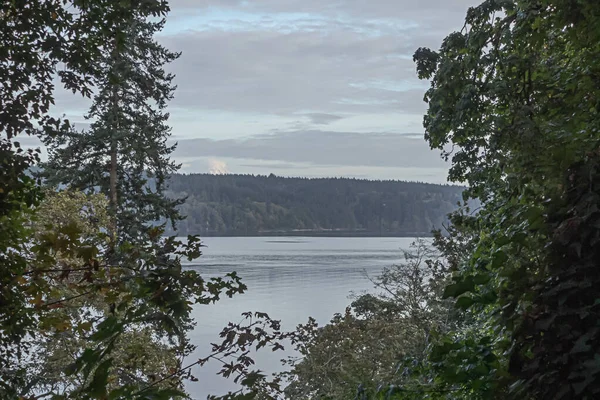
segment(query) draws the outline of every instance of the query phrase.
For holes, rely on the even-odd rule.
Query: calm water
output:
[[[223,275],[236,270],[248,287],[248,291],[231,299],[224,299],[213,305],[196,307],[193,314],[198,326],[191,335],[192,342],[198,346],[196,357],[190,357],[190,362],[210,352],[210,342],[219,342],[218,332],[230,321],[239,322],[244,311],[260,311],[268,313],[271,318],[282,320],[283,330],[292,330],[297,324],[306,322],[309,316],[313,316],[320,325],[327,323],[334,313],[343,311],[350,301],[348,297],[352,291],[359,292],[372,289],[372,285],[365,275],[365,271],[370,275],[377,275],[384,266],[389,266],[402,260],[402,249],[407,249],[414,238],[325,238],[275,237],[246,237],[242,238],[206,238],[202,258],[186,266],[196,269],[206,277]],[[221,395],[236,388],[232,382],[215,375],[220,366],[215,363],[192,370],[199,381],[187,385],[188,392],[196,399],[205,399],[208,394]],[[291,353],[282,352],[272,353],[268,350],[255,355],[256,368],[269,372],[281,370],[280,359]]]

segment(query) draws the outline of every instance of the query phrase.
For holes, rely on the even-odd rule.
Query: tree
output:
[[[28,169],[39,160],[34,151],[23,151],[14,137],[24,133],[58,139],[69,132],[69,124],[48,115],[54,92],[53,76],[58,75],[65,86],[75,92],[90,96],[93,84],[105,77],[105,43],[115,43],[115,30],[106,28],[163,16],[168,10],[167,2],[156,0],[115,2],[111,0],[73,1],[68,3],[61,0],[39,1],[4,1],[0,6],[2,44],[0,52],[0,76],[5,83],[0,89],[0,130],[5,137],[1,142],[0,201],[1,234],[0,239],[0,355],[0,398],[28,397],[49,398],[62,394],[64,398],[167,398],[182,394],[179,390],[161,387],[165,379],[181,379],[187,370],[178,369],[162,379],[140,376],[138,380],[109,385],[109,380],[119,366],[118,348],[132,328],[141,330],[150,328],[171,346],[176,346],[183,353],[191,349],[184,334],[191,325],[189,313],[193,303],[207,304],[217,300],[223,291],[230,296],[245,289],[234,272],[225,278],[203,279],[194,271],[183,271],[181,257],[196,258],[200,253],[199,239],[191,236],[186,243],[161,238],[161,229],[145,229],[145,238],[134,243],[121,240],[117,248],[114,235],[109,247],[82,234],[81,226],[56,224],[32,242],[35,234],[27,222],[42,196],[37,182],[29,176]],[[25,366],[38,349],[34,342],[42,335],[64,332],[69,329],[85,330],[85,346],[73,356],[74,361],[63,371],[52,371],[65,382],[76,380],[81,383],[72,389],[50,385],[48,393],[34,392],[40,381],[32,381]],[[100,315],[87,315],[83,325],[72,326],[65,313],[56,312],[92,295],[97,304],[109,304],[108,310]],[[70,295],[60,296],[60,290],[67,282]],[[69,283],[70,277],[81,274],[82,279]],[[145,217],[155,212],[146,210]]]
[[[49,146],[49,162],[44,164],[44,174],[49,184],[64,185],[90,193],[97,191],[107,194],[114,220],[113,233],[114,239],[119,241],[146,240],[149,232],[157,222],[167,220],[174,224],[181,218],[175,208],[181,201],[168,199],[164,194],[167,177],[179,168],[168,157],[175,147],[167,145],[170,132],[167,122],[169,115],[165,111],[175,89],[172,83],[174,76],[165,72],[164,66],[178,58],[179,54],[171,52],[156,42],[154,35],[161,30],[165,22],[164,17],[158,21],[150,20],[145,13],[133,13],[130,18],[115,20],[104,28],[111,32],[112,40],[101,49],[103,55],[96,80],[97,92],[87,118],[93,119],[89,131],[70,130],[67,134],[47,138],[46,142]],[[127,1],[123,4],[116,2],[112,10],[116,13],[135,5]]]
[[[152,325],[160,329],[153,336],[179,340],[170,344],[171,351],[182,357],[191,350],[184,332],[192,326],[188,316],[189,308],[186,290],[202,284],[201,277],[182,273],[181,266],[166,260],[171,256],[168,252],[160,257],[143,260],[127,259],[142,249],[151,254],[160,254],[158,247],[166,245],[160,238],[161,228],[155,226],[159,220],[169,219],[173,226],[180,217],[174,207],[181,202],[168,199],[163,192],[168,175],[178,168],[168,157],[173,148],[166,145],[170,129],[166,124],[168,116],[164,111],[174,90],[172,83],[173,76],[164,72],[163,65],[176,59],[178,54],[170,52],[155,41],[154,36],[164,25],[164,17],[155,22],[143,11],[144,3],[121,2],[112,4],[106,11],[127,17],[108,21],[105,27],[112,39],[100,49],[102,55],[95,76],[96,94],[87,118],[94,119],[88,132],[71,131],[59,136],[48,136],[45,141],[49,146],[49,162],[43,164],[43,175],[49,185],[64,185],[87,193],[102,192],[109,198],[110,223],[107,227],[110,234],[109,252],[103,255],[110,264],[145,263],[141,270],[126,272],[130,277],[143,270],[157,275],[152,298],[168,293],[168,303],[178,302],[182,319],[158,320],[149,325],[148,321],[133,323],[133,332],[124,332],[115,343],[115,354],[122,358],[122,346],[132,334],[148,332]],[[172,277],[189,280],[180,287],[181,293],[169,293],[177,289],[177,283],[168,283]],[[105,306],[99,310],[109,319],[114,311]],[[122,12],[132,8],[138,10],[127,15]],[[132,253],[123,250],[123,246],[136,250]],[[160,2],[163,12],[169,10],[164,3]],[[92,11],[100,11],[104,9],[92,5]],[[116,365],[123,372],[128,366]],[[177,371],[177,362],[169,368]],[[116,387],[127,381],[121,378]],[[173,238],[171,246],[179,246]],[[128,372],[135,379],[134,370]],[[119,301],[128,296],[118,296]]]
[[[23,150],[16,138],[21,134],[36,135],[42,132],[49,134],[60,134],[69,124],[47,114],[53,101],[54,76],[58,75],[61,84],[70,90],[86,95],[90,93],[90,79],[97,55],[96,45],[104,40],[97,17],[83,12],[85,8],[81,1],[74,1],[70,9],[60,0],[40,1],[24,1],[5,1],[0,4],[0,34],[2,38],[0,49],[0,78],[4,83],[0,89],[0,150],[1,154],[0,183],[0,262],[2,266],[0,274],[0,368],[3,372],[0,382],[0,395],[7,398],[16,394],[14,388],[22,384],[26,373],[17,361],[27,355],[30,350],[24,340],[32,331],[37,322],[36,311],[27,307],[31,294],[27,282],[21,282],[28,267],[28,260],[22,255],[28,244],[29,230],[25,227],[26,215],[42,196],[35,182],[26,172],[29,167],[39,161],[38,152],[31,150]]]
[[[233,376],[246,387],[270,386],[257,378],[257,372],[249,370],[251,363],[246,348],[257,340],[263,346],[277,338],[277,333],[267,337],[246,333],[233,342],[214,347],[212,353],[184,367],[181,362],[194,348],[186,335],[194,324],[190,315],[192,304],[209,304],[218,300],[222,294],[230,297],[246,289],[234,271],[221,278],[203,279],[196,271],[184,269],[181,263],[183,256],[191,260],[201,255],[199,237],[189,236],[184,242],[172,237],[163,238],[165,219],[174,228],[180,218],[176,208],[182,200],[171,200],[165,194],[167,176],[179,168],[168,158],[173,149],[166,144],[170,131],[165,110],[174,90],[172,76],[164,71],[163,66],[179,56],[156,43],[153,36],[164,26],[164,16],[168,9],[165,1],[152,0],[99,3],[89,2],[89,13],[109,15],[103,28],[110,39],[99,48],[100,55],[94,76],[97,91],[88,117],[94,120],[88,132],[65,131],[62,135],[45,137],[50,149],[50,160],[43,167],[42,175],[50,185],[63,185],[89,193],[102,192],[108,197],[110,216],[108,244],[91,247],[82,261],[86,263],[83,285],[76,285],[74,293],[66,298],[69,302],[86,299],[91,294],[97,314],[79,313],[88,331],[69,341],[64,347],[81,350],[73,355],[74,362],[62,373],[58,373],[54,379],[72,383],[71,396],[134,398],[168,398],[182,395],[182,378],[193,378],[189,372],[191,366],[214,360],[231,359],[219,372],[225,376]],[[247,325],[235,325],[236,329],[249,332],[259,324],[277,326],[265,315],[261,314]],[[39,247],[47,250],[62,240],[61,232],[54,232]],[[154,356],[152,369],[142,364],[150,359],[136,353],[145,348]],[[59,279],[64,280],[73,272],[83,270],[70,266],[62,269]],[[51,277],[47,277],[49,289],[56,286]],[[64,308],[63,300],[52,300],[51,305],[57,303]],[[143,339],[152,339],[144,348]],[[64,316],[56,321],[64,325]],[[69,231],[76,238],[78,232]]]
[[[111,304],[104,302],[105,298],[94,293],[89,293],[49,312],[48,320],[60,321],[52,330],[48,324],[37,335],[33,344],[38,350],[39,356],[28,364],[28,375],[33,387],[40,393],[51,392],[68,393],[86,386],[80,375],[65,376],[64,372],[70,364],[74,363],[87,344],[86,335],[92,327],[93,321],[110,312]],[[34,245],[41,242],[55,231],[65,228],[79,232],[79,240],[88,245],[100,245],[107,242],[107,232],[110,225],[107,197],[100,194],[86,195],[80,192],[64,191],[56,193],[48,193],[32,217],[32,227],[35,234],[32,240]],[[110,387],[117,388],[129,384],[149,380],[149,376],[159,379],[169,375],[178,368],[179,362],[174,352],[164,343],[160,343],[149,328],[139,330],[128,330],[115,342],[116,368],[112,370],[108,380]],[[67,277],[64,270],[52,274],[53,281],[49,302],[72,296],[76,294],[72,289],[78,282],[87,278],[88,271],[69,270]],[[83,260],[57,252],[56,263],[60,268],[76,264],[83,264]],[[179,380],[167,380],[161,382],[161,386],[179,388]]]
[[[453,281],[446,289],[445,296],[456,299],[457,308],[465,309],[478,324],[476,329],[443,337],[432,351],[431,358],[438,388],[453,391],[458,398],[532,398],[574,399],[595,398],[600,394],[598,352],[600,338],[597,325],[596,288],[600,280],[597,265],[599,247],[597,174],[600,112],[598,77],[600,3],[595,1],[539,0],[498,1],[489,0],[469,10],[463,31],[449,34],[438,51],[419,49],[415,55],[420,78],[431,79],[431,87],[425,95],[429,108],[424,120],[426,137],[432,148],[440,149],[452,162],[449,178],[457,182],[469,182],[468,195],[482,200],[481,209],[467,225],[458,220],[457,229],[473,229],[475,233],[467,260],[456,265]]]
[[[451,303],[440,299],[447,279],[445,262],[437,257],[425,241],[418,239],[405,254],[405,263],[385,268],[380,275],[371,280],[379,294],[364,294],[357,297],[343,314],[336,314],[329,324],[319,328],[313,319],[304,325],[300,325],[292,338],[301,357],[289,359],[286,363],[292,367],[290,371],[280,374],[290,382],[285,391],[287,398],[300,399],[322,399],[373,398],[379,393],[387,394],[389,384],[418,387],[425,384],[427,380],[415,378],[411,370],[426,361],[426,350],[433,332],[444,333],[456,326],[458,320]]]

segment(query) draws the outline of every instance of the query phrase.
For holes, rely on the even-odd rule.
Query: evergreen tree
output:
[[[181,380],[189,376],[189,368],[168,365],[160,375],[145,375],[147,364],[130,380],[124,355],[142,352],[135,342],[147,342],[138,332],[157,341],[162,352],[177,348],[176,356],[191,350],[186,334],[191,327],[191,305],[213,303],[223,295],[231,296],[246,289],[235,273],[204,279],[195,271],[182,269],[181,260],[200,256],[199,238],[190,236],[185,243],[171,238],[162,238],[162,229],[148,229],[149,224],[160,217],[176,221],[175,204],[162,197],[166,175],[177,167],[168,160],[165,104],[172,95],[171,77],[162,70],[163,64],[177,57],[151,40],[153,34],[162,27],[163,21],[149,23],[146,18],[162,18],[169,10],[165,0],[30,0],[0,2],[0,99],[0,249],[0,399],[25,398],[114,399],[175,398],[182,395]],[[23,151],[14,137],[23,133],[44,136],[52,156],[47,172],[50,182],[62,182],[91,191],[110,193],[112,244],[107,251],[105,231],[83,232],[79,223],[61,223],[58,218],[49,218],[41,228],[32,226],[43,192],[27,170],[39,160],[35,151]],[[51,117],[48,110],[53,103],[56,74],[67,89],[89,96],[96,85],[97,89],[90,116],[95,119],[92,128],[96,141],[84,142],[85,135],[68,132],[69,124]],[[80,347],[68,355],[74,362],[51,369],[51,374],[37,375],[27,364],[52,354],[33,343],[67,336],[82,339]],[[196,363],[201,364],[218,355],[231,359],[220,373],[227,376],[250,376],[247,353],[235,359],[236,351],[266,340],[263,335],[248,335],[214,348],[214,352]],[[83,302],[108,305],[103,313],[87,313]],[[93,177],[86,184],[86,172]],[[137,341],[127,340],[133,334]],[[164,356],[154,361],[167,361]]]
[[[93,120],[90,129],[83,131],[71,130],[68,134],[48,140],[50,158],[43,171],[49,183],[67,185],[74,189],[89,192],[99,191],[108,195],[113,218],[112,235],[116,242],[144,240],[153,224],[160,220],[170,221],[173,226],[180,217],[175,208],[181,201],[168,199],[164,194],[167,177],[179,167],[168,158],[174,148],[166,143],[171,131],[166,123],[169,116],[165,110],[175,88],[172,82],[174,76],[165,72],[164,66],[179,57],[179,53],[173,53],[156,42],[154,35],[162,29],[165,21],[151,21],[140,14],[134,14],[128,20],[118,21],[109,28],[113,30],[114,40],[103,49],[104,55],[97,81],[97,92],[87,118]]]

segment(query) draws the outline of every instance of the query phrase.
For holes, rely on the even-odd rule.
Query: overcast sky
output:
[[[426,107],[422,99],[428,83],[417,80],[412,55],[421,46],[438,48],[445,35],[462,27],[467,8],[479,2],[471,0],[171,0],[171,12],[165,30],[158,39],[172,50],[182,52],[181,58],[168,67],[176,74],[177,92],[170,108],[173,137],[180,144],[174,158],[183,163],[183,172],[206,172],[210,170],[224,170],[234,173],[274,174],[286,176],[353,176],[365,178],[415,180],[433,182],[445,182],[447,167],[423,140],[422,117]],[[88,104],[79,97],[59,96],[57,107],[73,121],[81,122]]]

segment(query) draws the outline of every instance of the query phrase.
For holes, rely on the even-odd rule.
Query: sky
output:
[[[467,9],[478,2],[471,0],[170,0],[171,11],[164,30],[156,39],[171,50],[183,52],[181,57],[166,68],[176,75],[177,90],[169,108],[173,139],[179,146],[172,157],[182,164],[182,172],[222,172],[314,177],[333,176],[421,181],[437,183],[445,182],[448,165],[442,161],[437,150],[432,151],[424,140],[422,122],[426,106],[422,99],[429,82],[417,80],[412,54],[419,47],[438,48],[446,35],[462,28]],[[63,93],[58,95],[56,109],[76,123],[85,123],[83,117],[90,102]]]

